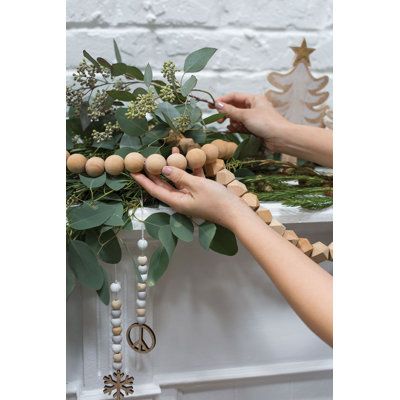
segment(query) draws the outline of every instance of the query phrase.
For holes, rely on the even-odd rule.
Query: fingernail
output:
[[[168,166],[164,166],[166,167],[163,167],[162,171],[163,175],[167,175],[167,176],[171,174],[172,172],[172,168]]]
[[[216,101],[215,106],[217,109],[222,109],[224,106],[224,104],[219,102],[217,102]]]

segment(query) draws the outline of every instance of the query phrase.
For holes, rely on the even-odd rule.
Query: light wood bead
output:
[[[256,194],[248,192],[249,193],[245,193],[241,198],[246,202],[248,206],[254,210],[256,210],[258,209],[260,205],[259,200]]]
[[[120,326],[118,327],[113,327],[112,330],[113,335],[117,336],[121,334],[122,332],[122,327]]]
[[[267,209],[258,209],[256,213],[266,224],[270,224],[272,220],[272,216],[271,212]]]
[[[199,148],[200,146],[199,144],[195,143],[193,139],[191,138],[182,138],[179,142],[178,146],[182,152],[182,153],[186,154],[190,149],[195,148]]]
[[[221,159],[217,159],[214,163],[206,164],[204,168],[206,177],[215,177],[217,173],[218,172],[224,168],[225,168],[225,162]]]
[[[145,161],[145,157],[141,154],[137,152],[131,152],[125,156],[124,162],[125,168],[128,171],[132,173],[137,173],[143,170]]]
[[[206,156],[206,164],[209,164],[214,162],[217,160],[219,151],[218,152],[218,147],[210,143],[206,144],[205,144],[200,148],[205,152]]]
[[[232,158],[232,157],[236,150],[238,146],[235,142],[227,142],[227,146],[226,157],[228,159]]]
[[[113,300],[111,304],[112,304],[112,309],[117,309],[117,310],[121,308],[122,304],[121,300],[117,299],[116,299],[114,300]]]
[[[172,153],[167,159],[167,165],[170,166],[171,166],[184,170],[187,168],[187,161],[186,157],[182,154],[176,153]]]
[[[307,238],[299,238],[297,245],[297,246],[305,255],[309,256],[311,255],[313,251],[313,247]]]
[[[218,158],[222,159],[226,159],[228,148],[227,142],[221,139],[217,139],[211,142],[211,144],[215,145],[218,149]]]
[[[277,220],[273,218],[270,224],[269,225],[272,229],[280,235],[282,236],[284,233],[286,229],[286,227],[281,223]]]
[[[160,175],[162,170],[167,164],[166,159],[160,154],[152,154],[146,159],[145,164],[146,170],[152,175]]]
[[[91,158],[87,160],[85,167],[86,173],[91,177],[97,177],[103,174],[105,169],[105,163],[103,159],[99,157],[91,157]]]
[[[142,308],[137,308],[136,311],[137,316],[145,316],[146,312],[146,309]]]
[[[117,362],[117,363],[122,361],[122,355],[121,353],[117,353],[113,355],[113,361],[116,362]]]
[[[331,260],[332,262],[333,258],[333,243],[334,242],[330,243],[328,247],[329,247],[329,260]]]
[[[145,283],[138,282],[137,285],[137,290],[140,291],[145,291],[147,287],[147,284]]]
[[[67,162],[67,168],[70,172],[80,174],[78,173],[82,173],[85,169],[85,165],[87,160],[86,157],[81,154],[73,154],[68,157]]]
[[[70,154],[67,150],[66,153],[66,160],[68,160],[68,159],[70,155]]]
[[[219,184],[220,183],[225,186],[235,180],[235,175],[230,171],[224,168],[220,171],[217,172],[216,176],[216,180]]]
[[[290,230],[285,230],[283,237],[293,244],[296,245],[297,245],[299,238],[295,232],[296,231]]]
[[[121,174],[124,170],[124,159],[120,156],[115,154],[110,156],[105,160],[105,169],[107,173],[113,176],[117,176]]]
[[[312,260],[316,262],[316,263],[320,263],[329,259],[329,247],[321,242],[317,242],[312,245],[313,246],[313,250],[311,256]]]
[[[206,159],[206,155],[204,151],[203,150],[194,148],[195,149],[191,149],[187,152],[186,157],[188,164],[189,168],[193,170],[201,168],[205,165]]]
[[[247,191],[247,189],[246,185],[241,182],[237,180],[234,180],[234,181],[228,184],[227,187],[228,190],[233,193],[239,197],[243,196]]]

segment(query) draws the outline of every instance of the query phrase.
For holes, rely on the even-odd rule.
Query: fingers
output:
[[[225,103],[217,102],[216,105],[217,110],[230,118],[234,119],[240,122],[244,120],[246,109],[238,108],[232,105]]]
[[[198,168],[193,170],[193,175],[200,177],[201,177],[205,178],[205,174],[204,173],[203,168]]]
[[[165,176],[171,181],[179,188],[186,187],[190,188],[194,185],[193,184],[195,178],[191,175],[184,171],[178,168],[170,166],[165,166],[162,170],[163,175]]]
[[[170,183],[163,181],[165,180],[160,179],[160,177],[153,175],[148,175],[149,179],[150,179],[155,183],[160,186],[163,187],[168,190],[171,191],[171,190],[175,190],[175,188],[169,184]]]
[[[227,103],[240,108],[249,108],[251,104],[251,100],[253,99],[254,95],[245,93],[235,92],[231,92],[217,99],[217,102],[226,103]]]

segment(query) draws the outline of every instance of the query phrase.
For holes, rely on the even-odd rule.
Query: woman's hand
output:
[[[270,151],[274,151],[274,146],[275,142],[280,142],[285,134],[289,129],[292,124],[287,120],[278,112],[264,95],[257,95],[233,92],[218,98],[215,105],[217,110],[227,115],[230,119],[230,123],[228,129],[235,132],[252,133],[260,138],[264,141],[265,145]]]
[[[205,178],[201,176],[195,176],[177,168],[169,166],[165,166],[162,171],[163,175],[167,177],[175,186],[175,187],[164,181],[159,177],[150,175],[149,177],[139,173],[131,175],[135,181],[139,184],[152,196],[157,198],[170,206],[176,211],[183,214],[204,219],[221,225],[231,230],[234,230],[236,220],[238,215],[245,215],[252,211],[244,201],[229,191],[221,184]],[[201,173],[196,171],[198,175]]]

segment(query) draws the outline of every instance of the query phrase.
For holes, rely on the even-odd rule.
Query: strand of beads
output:
[[[141,231],[141,238],[138,240],[137,245],[140,251],[140,254],[137,259],[138,264],[137,268],[142,281],[143,282],[137,282],[137,291],[136,308],[136,312],[137,322],[140,324],[146,324],[146,305],[147,289],[148,267],[148,260],[144,252],[148,248],[148,243],[144,236],[144,225],[142,222]],[[142,221],[144,216],[143,210],[143,206],[141,207]]]

